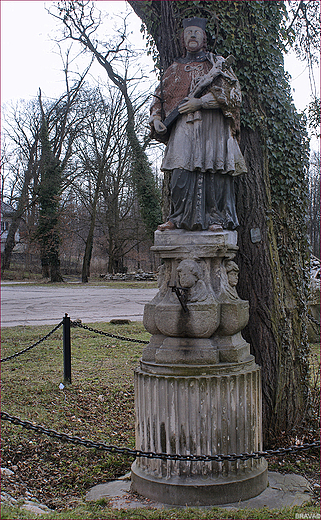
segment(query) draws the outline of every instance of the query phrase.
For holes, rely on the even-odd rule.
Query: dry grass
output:
[[[2,364],[2,410],[11,414],[62,432],[111,444],[134,447],[134,415],[133,372],[141,356],[143,345],[126,342],[93,334],[78,328],[72,328],[72,384],[62,390],[58,386],[63,381],[62,329],[58,330],[45,342],[26,353]],[[62,519],[147,518],[295,518],[295,514],[317,512],[316,507],[293,508],[272,513],[268,511],[227,512],[216,508],[205,511],[172,509],[166,512],[150,510],[126,512],[116,512],[111,510],[105,501],[92,506],[83,502],[84,495],[88,489],[97,484],[117,478],[130,470],[131,460],[123,456],[115,456],[96,450],[64,443],[29,431],[4,421],[2,425],[2,466],[14,469],[14,478],[3,478],[1,488],[15,497],[26,496],[26,491],[56,512],[46,518]],[[52,326],[4,328],[2,332],[2,358],[21,350],[45,335]],[[96,324],[92,327],[116,334],[145,340],[149,338],[141,323],[133,323],[126,325],[113,325],[105,323]],[[306,454],[283,462],[280,468],[304,474],[310,472],[308,476],[317,478],[318,462]],[[1,519],[18,518],[16,510],[4,505]],[[19,518],[33,518],[32,514],[19,512]]]

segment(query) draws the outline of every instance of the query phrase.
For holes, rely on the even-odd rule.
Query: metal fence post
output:
[[[71,385],[71,349],[70,318],[66,313],[63,319],[63,349],[64,371],[64,382]]]

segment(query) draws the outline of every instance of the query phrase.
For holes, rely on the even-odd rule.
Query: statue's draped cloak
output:
[[[241,91],[236,77],[231,68],[224,77],[220,76],[215,79],[202,94],[204,108],[193,113],[180,115],[170,130],[161,169],[172,172],[171,179],[171,214],[169,218],[178,228],[195,229],[207,229],[212,224],[220,224],[226,229],[235,229],[238,225],[235,209],[235,201],[233,177],[246,172],[246,166],[237,141],[239,130],[239,109],[241,102]],[[200,62],[175,62],[165,71],[162,88],[157,88],[151,110],[151,122],[155,117],[161,117],[161,102],[159,98],[163,95],[163,108],[166,118],[195,87],[200,79],[209,72],[219,57],[207,54],[208,58]]]

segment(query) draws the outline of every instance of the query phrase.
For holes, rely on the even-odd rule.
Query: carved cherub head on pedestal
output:
[[[237,265],[234,261],[230,260],[229,260],[225,263],[225,267],[227,276],[227,284],[226,291],[230,298],[235,299],[239,299],[239,297],[236,290],[236,286],[238,282],[239,269]]]
[[[177,268],[180,287],[189,289],[187,298],[189,302],[197,302],[204,301],[208,296],[208,292],[205,284],[203,280],[201,280],[202,274],[202,270],[200,265],[196,260],[185,259],[180,262]]]
[[[190,288],[194,286],[200,278],[200,270],[198,264],[193,260],[188,260],[188,259],[180,262],[177,268],[177,271],[181,287],[186,288]]]

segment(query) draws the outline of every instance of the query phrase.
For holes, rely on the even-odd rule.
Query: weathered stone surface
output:
[[[214,364],[219,361],[219,354],[218,349],[214,348],[210,339],[186,338],[178,338],[164,337],[163,342],[155,352],[155,355],[153,361],[160,364],[164,363],[177,364],[191,364],[195,365],[196,363],[201,365],[209,363]]]
[[[239,332],[247,325],[249,318],[249,302],[241,300],[235,302],[221,303],[221,309],[219,327],[217,333],[221,336],[231,336]]]
[[[155,245],[153,249],[158,252],[163,261],[159,272],[158,283],[159,291],[153,300],[144,307],[144,325],[151,334],[179,337],[210,338],[218,328],[220,335],[233,335],[243,329],[248,320],[248,302],[243,301],[238,297],[235,287],[237,280],[232,274],[239,269],[232,260],[237,250],[237,232],[223,231],[219,233],[205,232],[190,232],[182,230],[155,232]],[[179,288],[181,299],[185,300],[186,308],[182,304],[175,288]]]
[[[182,229],[175,229],[167,232],[155,231],[155,241],[152,250],[159,251],[160,247],[162,252],[166,246],[171,248],[189,245],[190,246],[208,246],[213,247],[213,236],[215,236],[215,252],[233,247],[237,250],[237,232],[224,230],[224,231],[214,233],[209,231],[193,232],[195,231],[186,231]]]
[[[307,480],[303,476],[292,474],[282,474],[274,472],[268,472],[268,487],[261,493],[257,496],[243,501],[230,502],[225,505],[220,504],[220,508],[229,510],[266,508],[271,510],[296,505],[300,506],[310,501],[312,497],[311,489]],[[146,508],[156,508],[161,509],[173,507],[165,503],[147,500],[142,496],[130,492],[130,482],[125,486],[121,479],[98,486],[95,486],[95,495],[91,495],[91,489],[86,496],[86,500],[91,500],[96,501],[108,496],[110,506],[117,509]]]
[[[253,357],[250,353],[250,345],[245,341],[240,332],[234,335],[226,336],[214,335],[211,339],[213,345],[217,350],[219,354],[219,358],[220,362],[225,363],[235,363],[240,361],[244,361]]]
[[[7,468],[1,467],[1,475],[4,476],[12,476],[14,475],[14,471],[11,471],[11,470]]]
[[[180,305],[174,304],[168,304],[164,301],[156,307],[156,311],[155,322],[159,331],[166,336],[177,337],[207,338],[211,337],[219,325],[220,313],[219,304],[214,302],[212,304],[192,303],[188,306],[188,312],[184,312]]]
[[[135,373],[136,433],[136,448],[146,451],[187,454],[226,454],[256,451],[262,449],[261,432],[261,398],[260,371],[253,359],[243,363],[218,363],[207,367],[202,365],[202,372],[196,375],[193,365],[189,367],[190,374],[179,376],[180,364],[175,365],[176,375],[162,374],[163,368],[158,362],[153,365],[145,362]],[[132,467],[132,489],[149,498],[166,503],[181,505],[205,505],[226,503],[239,499],[245,500],[260,493],[267,485],[267,465],[264,459],[221,463],[215,462],[199,462],[167,461],[139,458]],[[158,373],[153,373],[157,365]]]
[[[249,303],[240,299],[236,291],[238,276],[238,267],[233,260],[237,249],[237,233],[233,231],[224,231],[217,233],[207,232],[190,232],[182,230],[155,232],[155,248],[164,262],[159,268],[158,285],[159,291],[152,301],[145,305],[144,314],[144,326],[153,335],[149,347],[144,351],[143,359],[163,363],[195,363],[212,364],[215,360],[225,362],[235,362],[245,360],[249,355],[249,346],[239,334],[249,320]],[[199,338],[211,338],[211,343],[207,342],[206,347],[199,350]],[[194,338],[198,341],[184,343],[183,338]],[[165,337],[177,338],[177,342],[165,340]],[[183,305],[177,294],[177,287],[180,292],[180,298],[184,300]],[[188,351],[184,348],[188,343]]]
[[[47,505],[42,504],[37,501],[33,500],[27,500],[23,497],[19,497],[19,499],[14,499],[11,495],[7,493],[2,491],[1,494],[1,502],[2,504],[6,503],[15,506],[19,506],[20,509],[24,510],[29,511],[37,515],[41,515],[45,513],[49,513],[53,511],[46,506]]]
[[[250,472],[234,477],[222,477],[205,479],[201,477],[195,478],[174,477],[168,478],[158,478],[147,474],[134,464],[132,468],[132,485],[131,489],[135,492],[154,500],[172,505],[191,506],[199,506],[227,504],[236,501],[247,500],[260,494],[267,486],[267,463],[264,461],[261,468],[255,469]]]
[[[159,291],[151,302],[144,307],[144,325],[152,335],[149,345],[144,349],[140,367],[135,371],[136,449],[161,453],[207,455],[241,453],[262,450],[261,411],[261,389],[260,370],[250,352],[250,345],[242,338],[241,331],[249,320],[249,303],[240,299],[236,290],[239,268],[233,260],[237,250],[237,232],[222,231],[218,233],[176,230],[156,232],[154,250],[158,252],[163,262],[159,270],[158,283]],[[213,505],[248,499],[261,493],[267,487],[267,465],[264,459],[232,462],[191,462],[138,458],[132,467],[132,490],[153,500],[173,505]]]
[[[120,496],[125,493],[129,492],[130,486],[130,481],[125,480],[116,480],[107,484],[99,484],[93,487],[86,493],[85,500],[88,501],[96,501],[102,498],[108,498]]]

